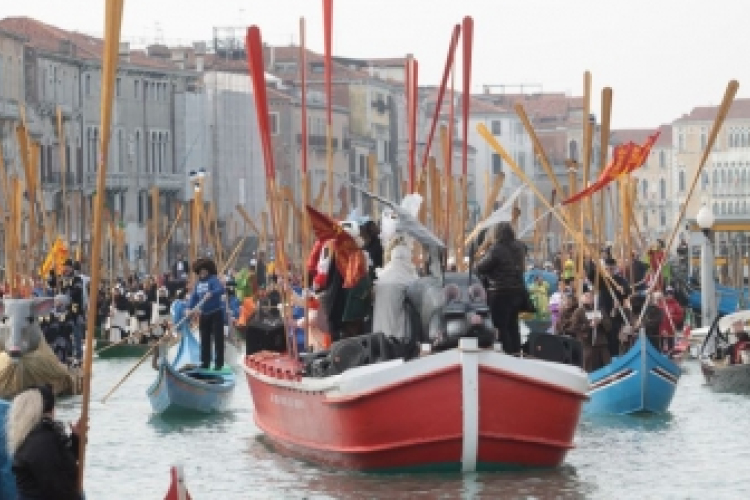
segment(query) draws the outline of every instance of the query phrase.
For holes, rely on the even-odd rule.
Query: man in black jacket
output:
[[[628,282],[619,272],[616,260],[610,257],[604,260],[604,265],[607,272],[614,282],[614,284],[599,273],[598,274],[593,260],[588,263],[587,275],[590,282],[595,284],[599,291],[598,300],[598,307],[602,310],[603,314],[607,314],[611,320],[611,327],[608,333],[608,344],[611,356],[615,356],[619,355],[619,334],[624,322],[622,315],[617,306],[622,305],[623,301],[631,295],[631,288]]]
[[[61,293],[68,296],[70,318],[73,323],[73,353],[74,357],[79,363],[83,355],[83,346],[82,346],[85,322],[84,293],[82,278],[75,273],[72,260],[68,259],[64,262],[63,271],[60,278],[61,282],[60,289]]]
[[[509,354],[517,354],[521,349],[519,322],[518,317],[527,300],[528,296],[524,281],[524,268],[526,255],[525,246],[515,238],[515,234],[511,225],[505,222],[497,225],[495,241],[492,246],[476,265],[476,272],[486,286],[488,294],[488,303],[490,307],[493,323],[499,334],[504,351]]]

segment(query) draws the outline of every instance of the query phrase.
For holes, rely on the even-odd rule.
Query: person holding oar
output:
[[[203,258],[196,261],[193,267],[193,272],[198,275],[198,282],[196,283],[188,304],[191,316],[198,318],[201,348],[201,368],[208,371],[212,355],[212,341],[214,344],[215,356],[214,360],[215,364],[214,369],[220,372],[224,366],[224,304],[222,298],[225,292],[224,286],[217,276],[218,272],[216,264],[212,259]]]

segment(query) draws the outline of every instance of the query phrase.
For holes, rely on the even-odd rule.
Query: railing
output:
[[[66,172],[64,176],[61,172],[52,172],[42,176],[41,180],[43,187],[61,187],[64,179],[67,186],[74,186],[79,182],[73,172]]]

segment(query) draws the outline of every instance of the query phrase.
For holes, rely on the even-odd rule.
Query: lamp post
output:
[[[712,229],[714,222],[714,216],[711,210],[707,205],[703,205],[696,216],[696,221],[704,236],[701,245],[701,313],[702,322],[701,326],[705,327],[711,325],[717,313],[716,294],[713,269],[715,265],[714,254],[714,233]]]
[[[206,170],[202,168],[197,171],[191,171],[188,178],[194,187],[194,192],[192,208],[190,244],[189,257],[191,265],[198,259],[198,253],[200,234],[200,217],[202,205],[202,185],[206,175]]]

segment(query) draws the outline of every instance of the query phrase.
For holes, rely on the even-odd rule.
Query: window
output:
[[[678,151],[680,152],[684,152],[685,148],[685,139],[683,134],[681,132],[678,137]]]
[[[117,161],[117,167],[119,172],[125,172],[126,155],[126,151],[125,136],[123,129],[117,129],[117,152],[118,156]]]
[[[90,73],[85,75],[84,86],[84,92],[86,96],[91,96],[91,77]]]
[[[269,119],[271,134],[275,136],[279,134],[279,112],[270,112],[269,115]]]
[[[702,177],[702,191],[706,191],[709,186],[710,181],[709,176],[707,172],[702,172],[701,179]]]
[[[659,153],[659,166],[662,170],[666,168],[666,152],[662,149]]]
[[[135,133],[135,150],[134,152],[135,156],[134,161],[136,172],[140,172],[142,168],[141,159],[142,152],[141,145],[141,133],[139,129]]]
[[[144,192],[140,190],[138,197],[138,223],[143,224],[145,220],[145,203],[147,202],[144,198]]]
[[[119,78],[116,78],[116,97],[121,97],[121,78],[117,77]]]
[[[517,162],[520,169],[525,171],[525,163],[526,165],[525,158],[525,153],[521,151],[517,153]]]
[[[499,120],[494,120],[492,121],[491,122],[491,130],[493,135],[502,135],[502,122]]]
[[[569,142],[569,157],[571,161],[577,162],[578,160],[578,146],[577,141],[573,140]]]
[[[503,161],[501,156],[496,153],[492,153],[492,174],[496,176],[501,174],[502,172]]]
[[[139,98],[140,90],[140,80],[137,80],[137,78],[134,82],[134,98],[137,99]]]
[[[660,213],[660,227],[665,227],[666,225],[666,212],[665,210],[661,210]]]
[[[678,181],[679,191],[683,193],[686,189],[686,179],[685,172],[684,170],[680,170],[678,176]],[[705,188],[705,181],[707,180],[707,176],[703,175],[704,183],[704,190]]]
[[[702,151],[705,150],[705,149],[707,145],[707,136],[705,132],[706,131],[702,131],[700,137],[700,146]]]
[[[642,187],[642,196],[644,199],[644,200],[648,198],[648,182],[645,178],[641,183]]]
[[[643,216],[643,224],[644,228],[648,227],[648,212],[645,210],[644,209]]]
[[[715,216],[719,215],[719,208],[718,203],[714,203],[713,206],[713,213]]]
[[[666,180],[662,178],[662,179],[659,180],[659,191],[660,199],[662,200],[666,200],[667,196],[667,189]]]

